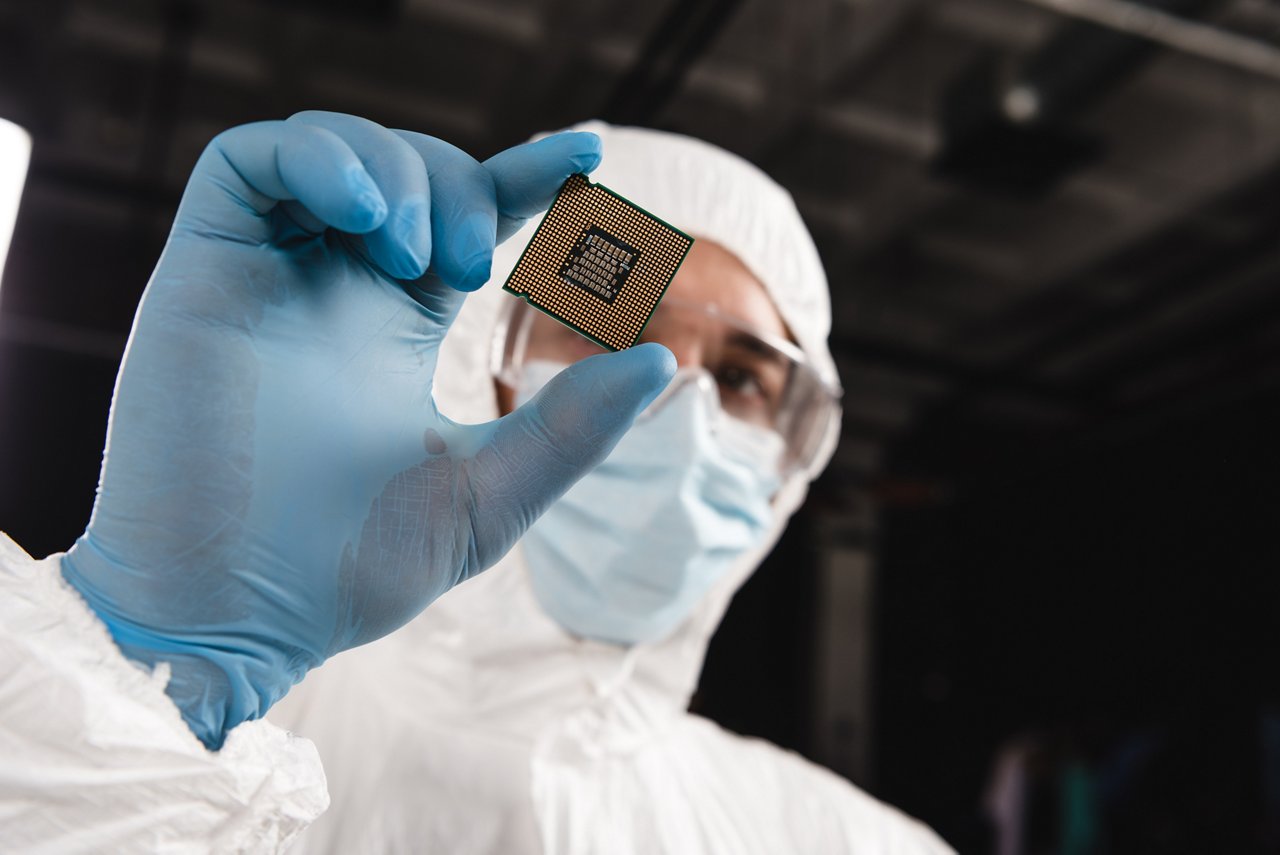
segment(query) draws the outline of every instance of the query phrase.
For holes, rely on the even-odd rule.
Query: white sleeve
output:
[[[0,532],[0,820],[6,852],[269,852],[281,850],[329,805],[324,775],[315,746],[265,721],[247,722],[231,731],[222,750],[211,753],[195,738],[166,694],[167,667],[150,672],[124,658],[102,623],[61,576],[59,555],[36,562]]]

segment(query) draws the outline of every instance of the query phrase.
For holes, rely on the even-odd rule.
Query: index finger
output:
[[[561,132],[536,141],[512,147],[486,160],[483,167],[493,176],[498,214],[497,239],[500,243],[515,233],[526,220],[548,209],[565,180],[573,174],[592,172],[602,160],[602,142],[596,134],[588,132]]]
[[[206,148],[194,170],[178,214],[175,229],[194,229],[264,241],[271,235],[265,216],[279,201],[296,200],[326,225],[351,233],[366,233],[378,227],[387,215],[387,202],[356,154],[341,138],[326,129],[274,121],[242,125],[219,134]]]

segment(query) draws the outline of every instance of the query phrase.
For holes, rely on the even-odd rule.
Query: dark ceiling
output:
[[[1126,411],[1242,380],[1240,366],[1274,365],[1273,229],[1280,164],[1280,51],[1264,47],[1280,30],[1280,9],[1262,0],[1179,4],[1213,27],[1185,50],[1172,50],[1050,11],[1046,5],[1119,6],[1094,0],[821,0],[786,4],[733,0],[670,4],[531,2],[524,0],[387,0],[379,3],[0,2],[0,113],[29,127],[37,143],[3,298],[3,336],[115,358],[150,261],[192,163],[206,141],[225,126],[317,106],[440,135],[481,156],[545,129],[590,116],[668,127],[708,139],[757,161],[792,191],[816,236],[833,283],[836,349],[848,389],[849,431],[838,465],[857,472],[875,468],[876,449],[939,399],[997,420],[1049,425]],[[1044,96],[1036,122],[1012,122],[1004,102],[1020,82]],[[1250,62],[1223,62],[1202,56],[1231,34],[1251,40]]]

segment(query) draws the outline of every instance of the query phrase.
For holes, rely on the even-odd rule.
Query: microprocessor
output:
[[[602,185],[591,182],[585,175],[575,174],[567,179],[507,280],[503,288],[609,350],[622,350],[636,343],[690,249],[694,239]]]

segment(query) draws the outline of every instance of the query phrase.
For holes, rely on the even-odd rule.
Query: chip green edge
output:
[[[580,173],[589,186],[597,187],[655,220],[680,235],[688,239],[689,243],[676,266],[641,328],[636,335],[637,341],[648,325],[692,247],[696,239],[692,236],[604,185],[592,182],[586,174]],[[531,301],[527,295],[510,287],[511,278],[519,267],[528,251],[542,229],[546,213],[525,247],[503,286],[503,290],[524,301],[529,305],[538,310],[608,351],[617,352],[619,349],[599,339],[579,326]],[[572,176],[561,186],[551,207],[557,202]]]

